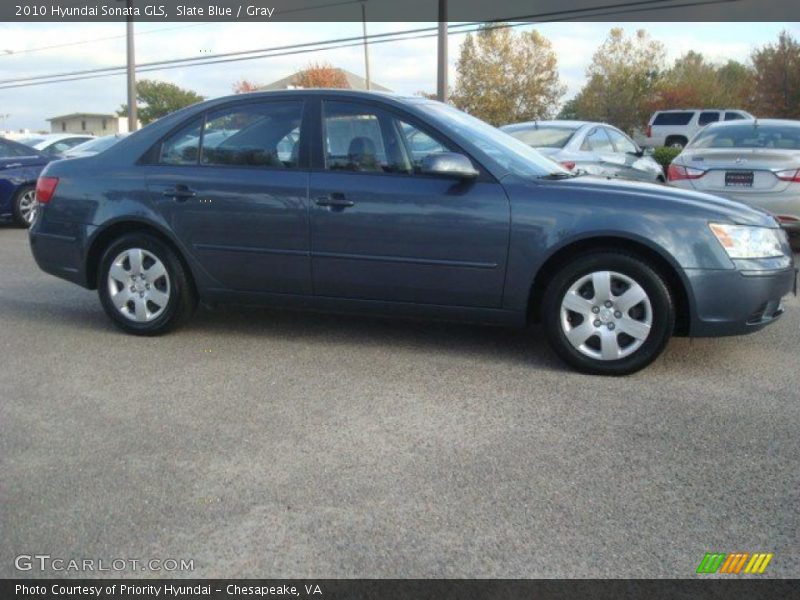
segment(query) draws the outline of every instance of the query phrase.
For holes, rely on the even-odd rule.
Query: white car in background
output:
[[[77,158],[95,155],[109,148],[128,135],[127,133],[120,133],[118,134],[105,136],[91,139],[75,146],[65,151],[62,155],[63,158]]]
[[[668,166],[668,183],[676,187],[710,193],[760,208],[772,213],[792,238],[795,247],[800,239],[800,121],[761,119],[713,124],[702,130]]]
[[[642,143],[644,147],[653,148],[663,146],[683,148],[694,135],[707,125],[714,122],[753,119],[754,117],[745,111],[737,109],[680,109],[657,111],[651,116]]]
[[[61,134],[49,134],[33,135],[18,139],[17,141],[35,149],[48,156],[55,158],[61,158],[66,151],[78,145],[90,140],[95,139],[95,136],[87,134],[74,134],[65,133]]]

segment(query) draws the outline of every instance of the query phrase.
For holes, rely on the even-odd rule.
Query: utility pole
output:
[[[448,98],[448,45],[447,0],[439,0],[438,17],[438,65],[437,88],[437,99],[442,102],[447,102]]]
[[[134,33],[133,16],[127,16],[126,31],[127,53],[127,91],[128,113],[128,132],[136,131],[138,126],[137,109],[136,79],[135,66]],[[132,7],[132,0],[127,0],[128,9]]]
[[[363,44],[364,46],[365,72],[366,89],[371,90],[370,75],[369,55],[368,48],[367,30],[366,19],[366,1],[362,1],[361,5],[362,17]]]

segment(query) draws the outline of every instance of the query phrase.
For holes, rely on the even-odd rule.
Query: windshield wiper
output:
[[[571,173],[555,172],[539,177],[540,179],[553,180],[558,180],[576,177],[578,175]]]

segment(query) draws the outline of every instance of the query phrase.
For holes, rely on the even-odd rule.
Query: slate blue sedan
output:
[[[35,189],[36,181],[42,169],[51,159],[43,154],[25,145],[0,137],[0,219],[13,219],[17,224],[27,227],[33,220],[37,206],[35,195]]]
[[[649,184],[574,175],[520,141],[448,105],[420,98],[337,90],[292,90],[235,96],[200,103],[159,120],[95,156],[54,162],[46,167],[36,186],[40,207],[29,236],[34,256],[43,270],[98,292],[103,307],[116,326],[135,335],[163,334],[191,314],[198,301],[253,303],[327,310],[480,321],[516,326],[537,322],[557,353],[569,364],[585,372],[616,375],[634,372],[657,358],[672,335],[712,336],[748,333],[768,325],[783,313],[782,298],[792,287],[796,273],[785,233],[771,215],[715,196]]]

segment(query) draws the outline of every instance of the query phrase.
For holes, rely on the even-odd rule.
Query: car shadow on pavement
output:
[[[478,324],[319,312],[308,310],[260,308],[246,306],[228,305],[211,309],[201,308],[180,331],[200,335],[222,335],[253,336],[267,341],[271,338],[309,343],[372,346],[384,349],[390,347],[418,350],[439,355],[485,358],[532,367],[563,371],[568,370],[549,348],[541,328],[537,326],[517,329]]]

